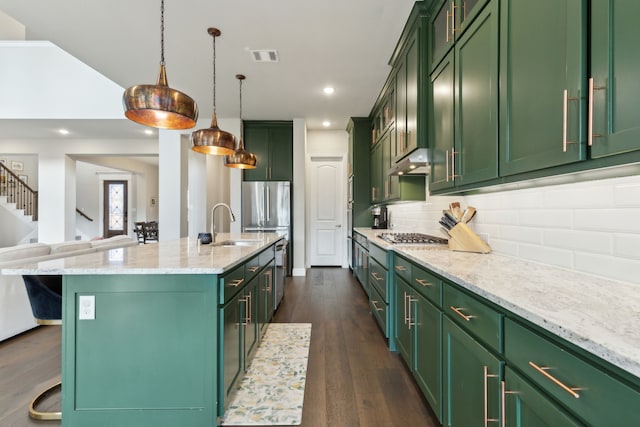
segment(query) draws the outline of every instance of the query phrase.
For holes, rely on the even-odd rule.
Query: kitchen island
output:
[[[244,336],[251,336],[259,342],[261,325],[270,320],[273,310],[262,290],[271,288],[275,244],[283,237],[276,233],[254,233],[232,234],[218,233],[217,242],[228,241],[225,246],[199,245],[197,240],[188,238],[118,249],[3,269],[2,274],[27,275],[63,275],[62,426],[214,426],[224,410],[224,399],[234,381],[226,378],[227,364],[248,363],[249,354],[239,357],[245,349]],[[228,305],[238,303],[233,312],[237,318],[225,319],[223,314]],[[251,294],[251,304],[237,295],[242,293]],[[261,302],[272,310],[257,310]],[[225,342],[235,343],[237,348],[225,348]],[[253,322],[243,321],[252,316]]]

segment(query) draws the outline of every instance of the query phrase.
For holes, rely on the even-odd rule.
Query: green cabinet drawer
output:
[[[371,287],[375,288],[385,302],[387,301],[386,294],[387,283],[386,279],[387,271],[383,266],[370,256],[369,263],[369,282]]]
[[[245,265],[240,265],[220,278],[220,301],[225,304],[243,287],[246,282],[245,279]]]
[[[468,294],[448,283],[444,284],[443,299],[443,311],[462,327],[468,331],[478,339],[498,353],[502,352],[502,326],[503,314],[491,308],[476,298]]]
[[[413,276],[412,286],[423,296],[428,299],[438,307],[441,307],[442,303],[442,280],[430,273],[415,265],[412,268],[412,278]]]
[[[388,306],[383,297],[377,292],[377,288],[373,287],[371,291],[370,299],[369,300],[370,310],[383,332],[386,338],[390,337],[387,330],[387,320]]]
[[[251,280],[258,272],[261,268],[261,262],[259,254],[258,256],[253,257],[252,259],[245,263],[245,278],[247,282]]]
[[[578,356],[566,350],[558,344],[507,318],[505,322],[505,354],[508,364],[516,368],[556,400],[591,426],[625,426],[638,425],[639,421],[638,409],[640,405],[640,391],[629,386],[611,376],[603,370]]]
[[[386,269],[388,268],[387,261],[387,251],[379,247],[374,244],[370,244],[369,247],[369,256],[374,259],[381,265]]]
[[[412,279],[412,263],[406,259],[396,256],[394,264],[394,270],[396,274],[404,279],[407,283],[411,283]]]

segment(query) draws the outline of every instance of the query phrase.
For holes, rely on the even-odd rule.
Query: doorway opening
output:
[[[104,180],[103,203],[104,208],[103,215],[103,237],[106,238],[118,235],[127,234],[127,216],[128,182],[123,180]]]

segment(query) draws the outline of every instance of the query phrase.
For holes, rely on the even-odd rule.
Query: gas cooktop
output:
[[[390,243],[395,244],[447,244],[448,240],[444,238],[439,237],[420,233],[399,233],[385,232],[387,233],[382,233],[376,236]]]

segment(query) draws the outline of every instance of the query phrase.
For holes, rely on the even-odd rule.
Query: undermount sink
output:
[[[242,239],[244,240],[226,240],[218,242],[213,243],[213,246],[252,246],[257,244],[260,243],[260,240],[246,240]]]

